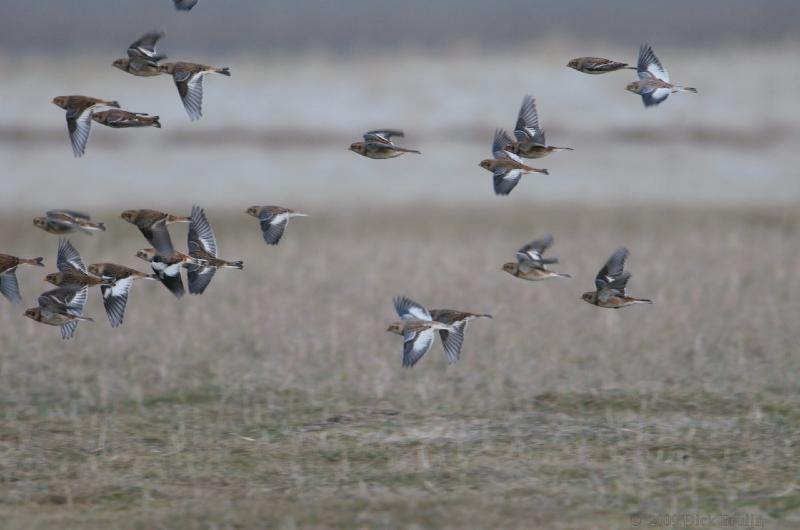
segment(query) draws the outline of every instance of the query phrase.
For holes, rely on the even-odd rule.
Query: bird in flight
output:
[[[364,133],[362,141],[352,143],[348,149],[367,158],[378,159],[385,159],[398,157],[406,153],[422,154],[417,150],[409,149],[397,146],[392,140],[393,137],[404,137],[403,130],[385,129],[383,130],[375,130]]]
[[[569,274],[561,273],[549,270],[546,265],[558,263],[559,259],[555,257],[547,258],[543,257],[544,253],[553,243],[554,239],[552,235],[548,234],[543,237],[530,242],[518,250],[516,254],[517,262],[509,262],[504,264],[502,268],[507,273],[524,280],[535,281],[544,280],[550,278],[572,278]]]
[[[493,173],[493,182],[495,194],[504,196],[509,195],[519,182],[523,174],[534,172],[545,174],[549,174],[548,170],[531,167],[523,163],[520,157],[503,148],[513,142],[503,129],[496,129],[492,146],[493,159],[486,159],[480,162],[479,166]]]
[[[697,88],[679,86],[670,83],[669,75],[649,44],[642,44],[640,48],[637,69],[639,80],[630,83],[626,86],[626,90],[640,95],[645,107],[656,106],[663,102],[671,93],[682,92],[698,93]]]
[[[624,247],[619,247],[610,257],[597,275],[595,281],[596,290],[583,293],[582,298],[586,302],[600,307],[616,309],[635,304],[653,304],[652,300],[627,296],[626,291],[627,283],[631,276],[630,272],[624,271],[624,264],[630,252]]]

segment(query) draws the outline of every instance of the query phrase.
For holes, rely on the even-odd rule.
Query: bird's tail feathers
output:
[[[45,266],[42,257],[36,257],[38,258],[26,259],[22,259],[21,258],[20,263],[28,265],[35,266],[43,267]]]
[[[226,265],[227,267],[236,269],[243,270],[244,266],[244,264],[242,260],[238,260],[236,261],[228,262]]]
[[[685,92],[698,93],[698,91],[696,88],[690,87],[675,87],[678,88],[680,92],[681,91]]]
[[[635,298],[637,299],[633,299],[633,302],[639,304],[652,304],[654,303],[653,300],[649,299],[639,298]]]
[[[221,67],[223,68],[218,68],[214,70],[217,73],[227,76],[231,76],[230,69],[229,67]]]

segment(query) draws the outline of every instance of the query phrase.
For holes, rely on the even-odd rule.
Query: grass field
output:
[[[794,528],[800,520],[799,433],[800,212],[784,210],[642,208],[620,211],[497,201],[487,207],[322,211],[292,222],[280,247],[268,248],[261,242],[256,220],[239,213],[207,210],[225,258],[245,260],[245,271],[220,271],[205,296],[176,300],[155,282],[135,285],[122,329],[110,330],[95,292],[86,311],[98,322],[80,325],[74,341],[61,342],[57,331],[24,318],[21,309],[0,300],[0,528],[74,528],[624,528],[656,522],[665,514],[750,516],[751,527]],[[495,318],[471,323],[460,364],[447,367],[439,343],[412,371],[400,368],[401,340],[384,329],[395,318],[390,299],[402,293],[428,306],[492,313]],[[656,304],[617,311],[596,309],[578,300],[612,249],[623,244],[630,248],[631,293],[655,299]],[[499,270],[521,244],[547,231],[556,235],[553,251],[573,280],[534,283],[517,280]],[[146,244],[137,231],[111,213],[95,212],[110,228],[104,235],[71,237],[87,262],[110,261],[139,266],[133,252]],[[29,218],[3,218],[3,252],[44,255],[50,271],[54,266],[56,237],[31,228]],[[30,307],[44,287],[42,270],[21,271],[23,298]],[[173,239],[183,242],[185,226],[174,227]]]

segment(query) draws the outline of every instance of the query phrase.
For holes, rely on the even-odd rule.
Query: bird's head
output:
[[[597,293],[594,291],[589,291],[591,292],[586,292],[582,294],[582,300],[583,300],[591,304],[595,304],[597,299]]]
[[[52,103],[58,106],[63,109],[65,109],[67,105],[68,96],[59,96],[54,98],[53,97]]]
[[[579,59],[572,59],[565,65],[568,67],[578,70],[580,66],[580,63]]]
[[[129,63],[129,59],[123,58],[121,58],[114,61],[113,60],[112,66],[124,71],[127,70]]]
[[[510,274],[515,275],[518,271],[518,263],[508,262],[502,266],[502,270]]]
[[[54,285],[59,285],[61,282],[63,276],[62,273],[58,272],[59,273],[51,273],[47,275],[46,274],[45,281],[46,281]]]
[[[47,219],[44,217],[37,217],[33,219],[33,224],[38,227],[43,229],[47,227]]]
[[[40,308],[36,307],[37,308],[30,308],[25,311],[25,316],[34,320],[39,321],[41,318],[41,313]]]
[[[142,249],[136,252],[136,256],[141,259],[150,262],[152,262],[155,257],[156,253],[154,249],[151,248],[147,249]]]
[[[626,86],[626,90],[635,93],[639,94],[640,92],[640,85],[638,81],[633,81],[635,82],[631,82]]]
[[[403,324],[399,322],[394,322],[396,323],[393,323],[388,327],[386,331],[400,335],[403,335]]]
[[[247,214],[252,216],[255,217],[259,217],[259,215],[261,208],[260,206],[250,206],[246,211]]]
[[[87,267],[88,272],[93,275],[98,276],[102,276],[102,273],[101,264],[92,264]]]
[[[488,159],[484,159],[486,160],[482,160],[479,164],[480,167],[486,169],[490,171],[493,171],[494,160]]]
[[[349,146],[349,150],[362,155],[366,152],[366,148],[364,142],[354,142]]]
[[[131,223],[135,223],[135,220],[137,216],[138,211],[136,210],[125,210],[127,211],[123,211],[120,215],[120,218],[127,221]]]

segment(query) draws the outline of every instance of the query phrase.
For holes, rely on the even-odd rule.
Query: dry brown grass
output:
[[[769,526],[790,528],[800,512],[797,463],[800,284],[800,214],[792,211],[636,209],[622,213],[573,207],[515,206],[514,199],[476,208],[341,212],[321,211],[292,223],[278,248],[262,245],[254,219],[207,209],[225,257],[245,260],[245,271],[221,271],[205,296],[177,301],[159,284],[137,284],[122,329],[110,330],[95,292],[87,312],[99,321],[80,326],[75,341],[61,342],[56,331],[25,319],[18,308],[0,304],[0,525],[4,528],[438,528],[628,528],[632,516],[668,513],[756,513]],[[390,297],[403,293],[427,305],[493,313],[495,319],[471,323],[461,363],[447,368],[439,345],[411,371],[400,368],[400,341],[383,330],[394,317]],[[630,247],[631,292],[656,299],[656,305],[607,312],[578,301],[606,256],[621,243]],[[499,270],[522,243],[549,230],[557,236],[554,251],[574,280],[527,284]],[[110,225],[107,235],[72,238],[87,262],[106,260],[135,265],[134,251],[145,243],[131,226],[98,213]],[[4,219],[3,252],[44,255],[53,266],[56,237],[34,231],[27,218]],[[22,270],[23,298],[32,305],[43,285],[41,271]]]

